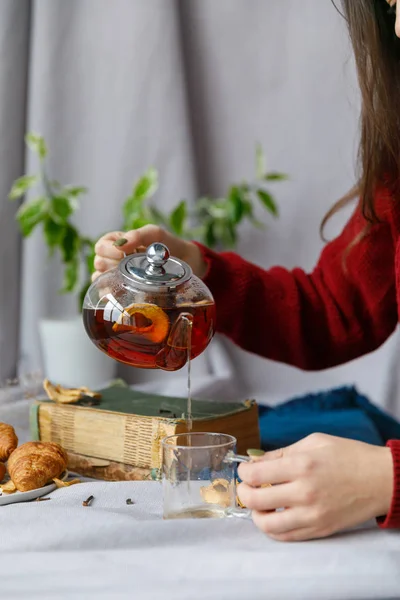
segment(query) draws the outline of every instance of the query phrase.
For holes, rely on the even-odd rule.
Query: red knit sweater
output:
[[[217,309],[217,329],[243,348],[256,354],[306,370],[319,370],[335,366],[375,350],[394,332],[400,316],[400,207],[383,191],[376,196],[376,209],[381,222],[372,226],[370,232],[350,250],[344,263],[344,253],[357,234],[364,230],[366,223],[358,207],[338,238],[326,245],[314,270],[308,274],[300,269],[288,270],[278,267],[265,270],[246,261],[234,253],[215,253],[200,245],[209,269],[204,280],[214,295]],[[389,441],[394,463],[394,491],[390,513],[379,521],[380,527],[400,527],[400,440]]]

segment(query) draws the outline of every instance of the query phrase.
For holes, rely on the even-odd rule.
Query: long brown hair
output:
[[[321,233],[328,219],[338,210],[357,196],[360,198],[360,206],[367,223],[372,224],[379,221],[374,202],[375,193],[378,186],[385,184],[394,195],[398,192],[400,176],[400,40],[395,33],[395,13],[385,0],[342,0],[343,15],[347,22],[354,53],[362,101],[360,131],[358,183],[350,192],[335,204],[325,217],[321,225]]]

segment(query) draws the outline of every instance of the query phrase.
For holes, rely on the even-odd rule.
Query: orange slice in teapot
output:
[[[112,328],[115,333],[130,333],[139,335],[152,342],[156,343],[160,343],[164,341],[168,334],[170,326],[168,316],[161,308],[156,305],[143,303],[145,304],[133,304],[125,308]]]

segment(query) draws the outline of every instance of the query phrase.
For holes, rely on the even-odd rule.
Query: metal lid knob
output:
[[[146,257],[148,262],[156,267],[161,267],[170,259],[170,254],[168,248],[164,244],[160,243],[153,243],[147,248],[146,253]]]

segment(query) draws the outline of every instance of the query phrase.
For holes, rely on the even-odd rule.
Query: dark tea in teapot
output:
[[[203,352],[213,337],[215,325],[215,303],[201,302],[195,305],[164,308],[151,304],[133,304],[125,308],[117,319],[106,309],[83,308],[83,317],[85,328],[90,338],[96,346],[118,361],[136,367],[152,369],[159,368],[170,371],[178,370],[184,366],[188,358],[194,359]]]

